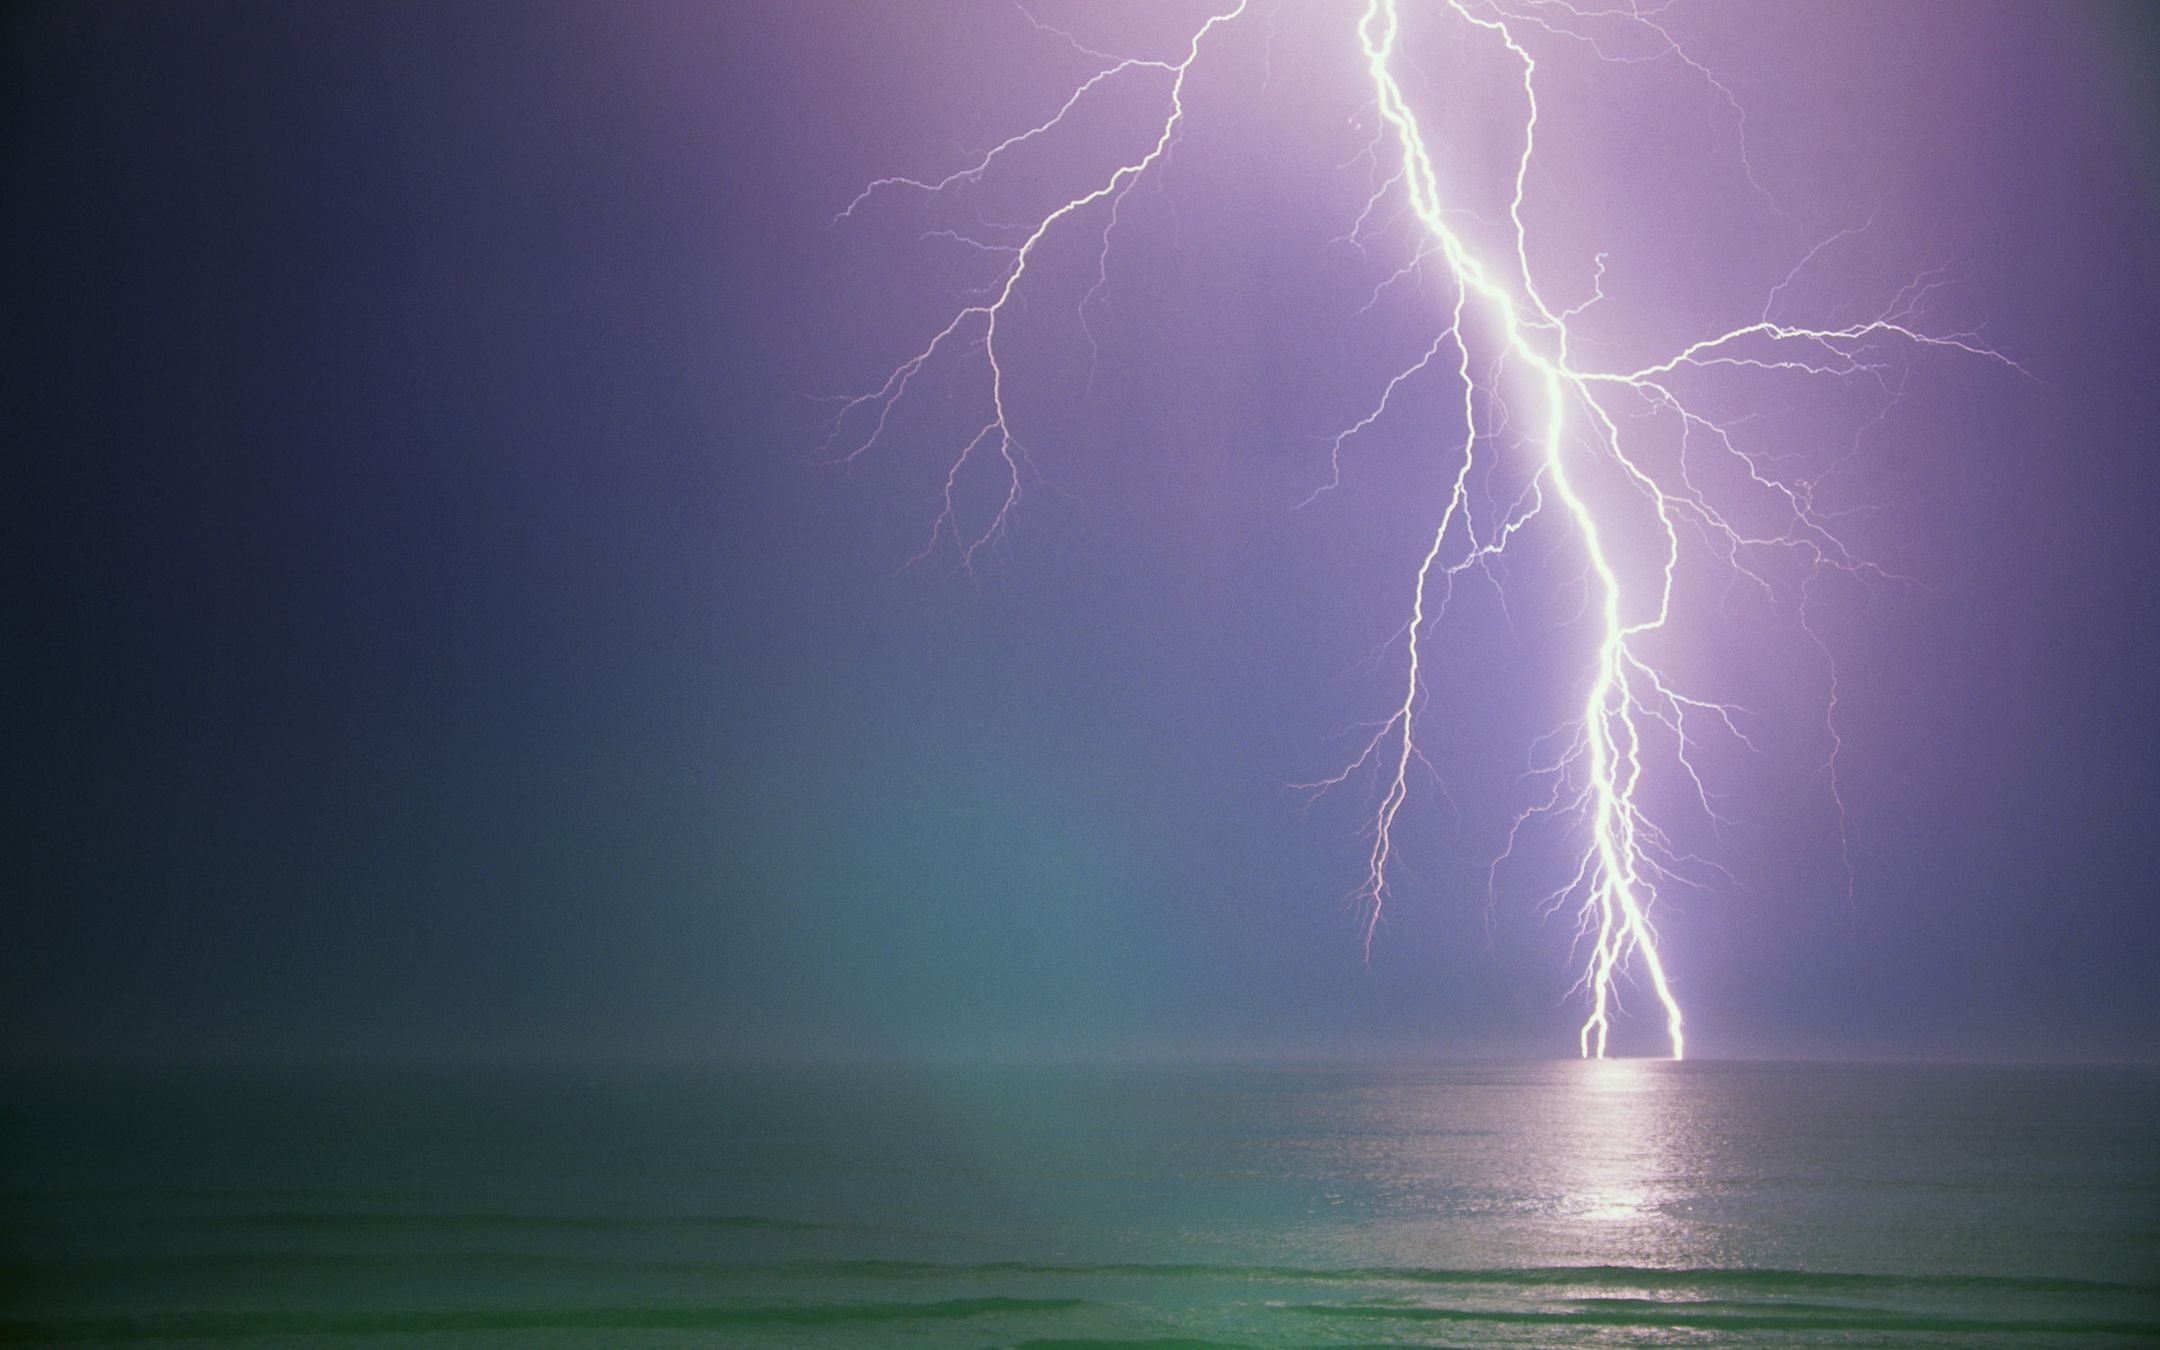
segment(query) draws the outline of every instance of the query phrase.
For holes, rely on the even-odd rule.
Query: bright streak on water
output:
[[[2152,1070],[1605,1062],[1352,1068],[983,1068],[240,1073],[163,1077],[16,1076],[1,1096],[0,1341],[159,1346],[235,1340],[298,1346],[1190,1346],[1827,1346],[2118,1345],[2160,1342],[2160,1074]]]

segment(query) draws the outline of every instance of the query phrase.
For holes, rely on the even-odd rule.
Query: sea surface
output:
[[[1551,1062],[1368,1067],[876,1067],[13,1072],[0,1079],[0,1342],[144,1347],[235,1343],[303,1347],[754,1347],[1943,1346],[2160,1346],[2160,1071],[2142,1069]]]

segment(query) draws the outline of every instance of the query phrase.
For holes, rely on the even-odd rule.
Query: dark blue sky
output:
[[[1366,801],[1354,791],[1307,808],[1283,783],[1331,771],[1394,677],[1360,662],[1395,629],[1434,501],[1444,390],[1353,447],[1341,492],[1293,509],[1325,477],[1326,435],[1359,416],[1422,339],[1416,302],[1354,313],[1397,260],[1344,248],[1360,103],[1348,8],[1283,20],[1266,89],[1263,21],[1196,78],[1188,137],[1126,208],[1088,352],[1074,319],[1094,258],[1082,241],[1047,262],[1016,342],[1016,414],[1047,480],[972,578],[941,553],[910,569],[978,382],[956,364],[851,472],[819,467],[819,395],[873,388],[947,317],[980,260],[921,237],[953,217],[888,195],[837,228],[832,216],[882,174],[940,175],[1051,111],[1088,67],[1004,4],[70,5],[16,15],[5,42],[15,575],[9,936],[0,946],[0,1030],[8,1054],[1564,1053],[1573,1043],[1566,932],[1504,886],[1488,938],[1482,880],[1542,691],[1563,684],[1540,637],[1570,567],[1527,565],[1519,630],[1471,598],[1434,690],[1469,712],[1433,754],[1458,810],[1420,791],[1398,901],[1366,967],[1352,913]],[[1552,96],[1555,171],[1602,175],[1537,188],[1567,241],[1613,249],[1614,351],[1696,332],[1879,201],[1876,227],[1809,277],[1799,303],[1851,318],[1920,267],[1948,263],[1943,323],[1977,324],[2034,379],[1979,362],[1921,358],[1840,488],[1860,544],[1916,584],[1831,591],[1820,627],[1838,653],[1856,889],[1847,901],[1820,762],[1817,675],[1773,618],[1720,620],[1674,656],[1780,709],[1767,763],[1730,766],[1737,821],[1724,856],[1747,890],[1673,899],[1665,939],[1703,1053],[2146,1058],[2160,1026],[2152,824],[2160,815],[2160,541],[2156,458],[2153,33],[2134,6],[1677,9],[1749,105],[1756,165],[1806,228],[1763,222],[1709,101],[1627,112],[1629,87]],[[1158,56],[1184,11],[1042,7],[1092,43]],[[991,222],[1067,188],[1051,155],[949,211]],[[1065,162],[1086,171],[1144,107],[1092,123]],[[1508,147],[1506,116],[1462,116],[1456,144]],[[1661,161],[1702,171],[1645,194]]]

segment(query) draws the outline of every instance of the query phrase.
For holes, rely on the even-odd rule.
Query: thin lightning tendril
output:
[[[1890,401],[1900,392],[1886,348],[1941,349],[2017,367],[1974,333],[1930,333],[1919,316],[1944,271],[1922,273],[1874,317],[1819,327],[1776,318],[1794,281],[1825,249],[1868,228],[1856,225],[1817,241],[1765,297],[1757,320],[1689,343],[1667,358],[1621,372],[1586,368],[1571,355],[1571,322],[1605,297],[1606,253],[1597,253],[1590,297],[1556,311],[1537,281],[1525,208],[1540,123],[1538,62],[1518,30],[1585,45],[1603,62],[1674,61],[1705,82],[1728,111],[1742,176],[1774,215],[1799,223],[1764,187],[1749,156],[1745,113],[1726,82],[1686,51],[1650,9],[1582,12],[1559,0],[1431,0],[1431,10],[1463,25],[1463,40],[1520,69],[1521,115],[1502,259],[1478,252],[1453,221],[1480,218],[1449,196],[1438,162],[1399,74],[1403,0],[1368,0],[1355,28],[1374,109],[1373,190],[1340,240],[1357,248],[1388,211],[1405,211],[1421,241],[1358,313],[1437,261],[1452,290],[1445,323],[1417,357],[1386,381],[1366,413],[1328,440],[1328,478],[1301,506],[1341,487],[1345,446],[1391,413],[1396,395],[1446,361],[1460,390],[1460,458],[1411,585],[1399,698],[1341,772],[1298,786],[1321,793],[1369,771],[1379,782],[1359,903],[1366,956],[1392,900],[1400,815],[1410,796],[1427,702],[1426,645],[1466,571],[1484,574],[1532,524],[1554,513],[1582,562],[1587,615],[1596,633],[1577,715],[1533,746],[1530,776],[1545,784],[1538,801],[1514,816],[1488,869],[1487,911],[1526,826],[1546,816],[1572,821],[1583,836],[1567,881],[1544,898],[1543,913],[1574,907],[1587,958],[1576,985],[1590,1005],[1577,1040],[1583,1057],[1606,1057],[1625,980],[1640,976],[1654,996],[1671,1058],[1685,1054],[1685,1022],[1650,916],[1666,885],[1745,887],[1724,867],[1678,846],[1645,808],[1646,760],[1664,753],[1713,827],[1726,823],[1701,769],[1701,733],[1712,729],[1753,752],[1745,709],[1682,691],[1652,662],[1644,640],[1670,624],[1684,537],[1700,538],[1736,579],[1778,600],[1772,559],[1799,561],[1798,622],[1826,666],[1825,772],[1837,811],[1849,895],[1854,861],[1840,774],[1839,684],[1831,650],[1812,626],[1813,583],[1827,570],[1880,581],[1891,575],[1841,544],[1815,492],[1857,449],[1857,442],[1811,480],[1790,475],[1777,456],[1744,445],[1745,418],[1717,420],[1682,398],[1682,377],[1732,369],[1789,377],[1872,381]],[[965,570],[1008,529],[1032,468],[1009,411],[1003,325],[1046,237],[1092,209],[1101,223],[1093,283],[1080,305],[1083,335],[1096,346],[1086,313],[1107,288],[1110,241],[1128,191],[1172,151],[1185,124],[1187,79],[1216,34],[1245,15],[1252,0],[1239,0],[1201,22],[1176,60],[1145,60],[1102,53],[1022,11],[1028,23],[1098,65],[1050,117],[940,179],[882,178],[867,185],[835,219],[847,221],[880,196],[902,190],[933,197],[980,183],[1023,149],[1054,135],[1082,105],[1147,80],[1162,91],[1164,113],[1152,140],[1098,181],[997,242],[941,232],[1003,263],[1001,273],[872,391],[833,400],[826,458],[850,464],[879,443],[915,380],[947,351],[980,356],[988,377],[985,420],[951,460],[921,562],[949,540]],[[1631,586],[1614,553],[1612,507],[1595,502],[1582,485],[1593,472],[1618,481],[1656,523],[1656,583]],[[1769,533],[1741,525],[1700,490],[1690,456],[1713,455],[1781,505],[1785,526]],[[1473,483],[1486,482],[1513,431],[1534,451],[1535,468],[1514,500],[1494,506],[1481,533]],[[1678,467],[1659,474],[1623,425],[1649,418],[1679,427]],[[962,525],[961,480],[980,459],[993,462],[997,500],[984,521]],[[1502,386],[1509,374],[1531,393],[1516,407]],[[1620,54],[1622,29],[1648,49]]]

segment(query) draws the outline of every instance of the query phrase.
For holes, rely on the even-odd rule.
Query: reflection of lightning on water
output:
[[[1815,498],[1825,470],[1804,478],[1745,440],[1745,418],[1716,418],[1683,392],[1688,378],[1739,370],[1783,378],[1869,380],[1894,399],[1888,352],[1937,347],[2004,361],[1974,334],[1928,332],[1919,311],[1943,275],[1923,273],[1868,319],[1822,327],[1775,319],[1782,294],[1821,250],[1856,231],[1822,239],[1765,298],[1759,319],[1691,342],[1665,358],[1627,371],[1591,368],[1571,350],[1571,321],[1603,297],[1604,254],[1588,300],[1555,310],[1532,269],[1524,192],[1537,157],[1539,66],[1525,35],[1586,46],[1601,60],[1673,60],[1717,94],[1739,138],[1742,175],[1770,212],[1793,220],[1762,186],[1747,155],[1745,115],[1724,82],[1684,50],[1651,11],[1588,12],[1554,0],[1431,0],[1431,17],[1457,26],[1471,56],[1519,70],[1519,120],[1505,253],[1481,252],[1450,222],[1462,215],[1400,77],[1403,0],[1369,0],[1354,26],[1377,119],[1370,151],[1380,183],[1350,226],[1353,239],[1385,208],[1410,212],[1420,241],[1413,256],[1373,296],[1437,262],[1448,283],[1444,319],[1420,355],[1380,384],[1368,412],[1331,439],[1331,477],[1314,498],[1338,485],[1344,444],[1387,414],[1398,391],[1416,379],[1450,377],[1460,389],[1460,459],[1410,590],[1399,698],[1348,766],[1307,786],[1321,791],[1368,772],[1381,784],[1359,898],[1367,950],[1390,899],[1399,815],[1410,795],[1426,692],[1422,663],[1458,577],[1484,571],[1533,525],[1550,518],[1582,560],[1596,639],[1583,667],[1579,712],[1532,748],[1542,797],[1515,817],[1491,873],[1512,857],[1528,823],[1551,816],[1576,828],[1567,880],[1545,898],[1548,910],[1573,906],[1589,956],[1579,982],[1590,1006],[1579,1036],[1583,1056],[1605,1057],[1623,975],[1638,974],[1658,999],[1671,1056],[1684,1053],[1683,1021],[1650,917],[1662,886],[1733,880],[1719,866],[1683,848],[1646,810],[1645,765],[1654,759],[1674,770],[1704,818],[1721,821],[1699,767],[1705,733],[1751,748],[1738,707],[1683,691],[1653,663],[1644,639],[1675,623],[1675,577],[1684,551],[1704,553],[1768,598],[1796,604],[1805,635],[1829,658],[1807,621],[1811,582],[1826,571],[1883,575],[1841,543]],[[1105,283],[1107,254],[1126,194],[1168,154],[1184,126],[1189,73],[1252,2],[1237,0],[1199,24],[1173,61],[1110,57],[1031,17],[1030,23],[1098,64],[1050,116],[938,180],[891,177],[872,182],[840,214],[845,221],[882,193],[938,194],[979,179],[1056,132],[1081,106],[1108,99],[1160,99],[1161,121],[1121,164],[1026,225],[954,236],[994,260],[993,279],[872,391],[835,401],[827,453],[850,462],[876,446],[913,383],[938,359],[981,360],[989,378],[981,426],[955,449],[921,559],[949,544],[964,568],[1004,533],[1031,472],[1009,412],[1002,327],[1046,237],[1092,219],[1101,231],[1094,282],[1081,304],[1081,322]],[[1506,500],[1480,501],[1505,427],[1528,439],[1534,466]],[[1699,483],[1706,457],[1739,474],[1774,513],[1774,528],[1749,524],[1764,508],[1715,502]],[[1824,713],[1827,773],[1851,864],[1838,779],[1837,687],[1832,669]],[[996,483],[989,508],[964,519],[962,480],[973,473]],[[1625,559],[1622,522],[1640,519],[1654,556]],[[1653,456],[1642,443],[1662,428],[1678,451]],[[1647,55],[1617,55],[1607,48],[1624,36]]]

